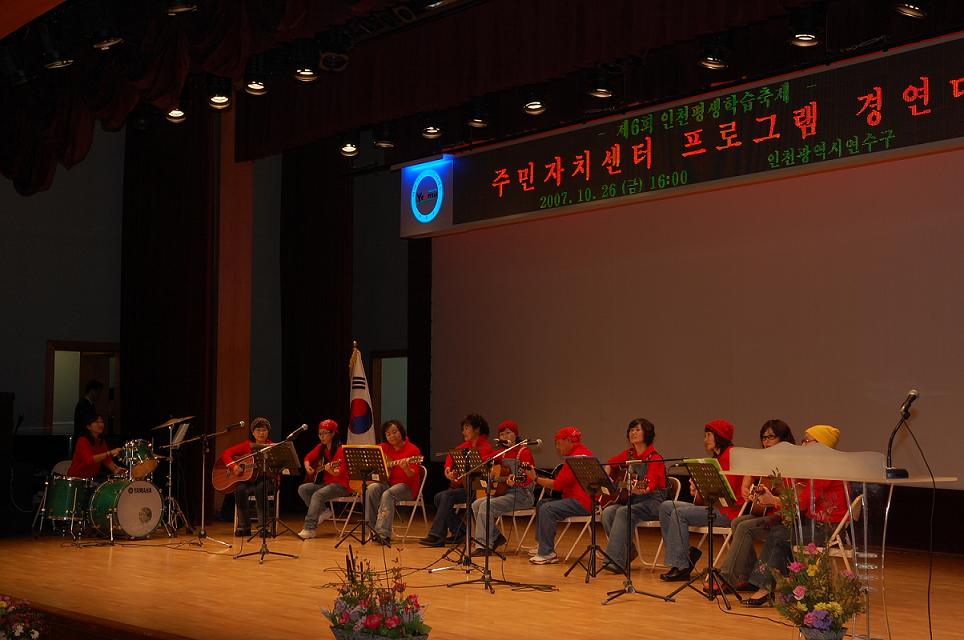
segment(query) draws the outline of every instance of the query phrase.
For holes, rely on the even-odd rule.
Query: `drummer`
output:
[[[71,465],[67,473],[68,477],[91,478],[97,476],[102,467],[115,475],[121,475],[126,471],[114,462],[113,456],[119,455],[121,448],[108,449],[106,441],[103,436],[105,424],[102,416],[94,414],[87,419],[86,432],[78,437]]]

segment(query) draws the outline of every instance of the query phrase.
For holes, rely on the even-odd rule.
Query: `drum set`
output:
[[[97,535],[108,538],[113,542],[116,538],[137,539],[148,538],[162,523],[169,537],[175,536],[181,522],[190,531],[189,524],[173,494],[173,477],[174,455],[178,447],[172,428],[180,423],[177,441],[182,440],[190,417],[173,419],[151,430],[168,428],[170,443],[159,448],[168,450],[170,456],[155,455],[152,443],[142,439],[130,440],[124,444],[115,462],[126,469],[124,473],[101,482],[91,478],[79,478],[53,473],[46,482],[42,500],[34,521],[35,535],[39,535],[46,521],[50,521],[53,529],[62,529],[78,541],[89,527]],[[167,461],[166,496],[153,482],[153,475],[161,461]]]

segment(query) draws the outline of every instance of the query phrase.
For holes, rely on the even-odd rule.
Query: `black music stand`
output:
[[[607,592],[607,598],[601,603],[605,605],[625,594],[632,594],[643,595],[669,601],[668,597],[635,589],[631,576],[631,550],[633,545],[632,538],[633,525],[632,520],[632,509],[634,496],[632,482],[627,482],[627,492],[626,537],[625,554],[626,562],[623,572],[625,576],[623,588]],[[627,460],[627,481],[631,474],[639,476],[633,468],[647,463],[649,461],[635,460]]]
[[[477,472],[484,464],[477,448],[456,448],[448,452],[453,461],[452,469],[460,475],[459,479],[462,483],[465,493],[465,508],[463,518],[464,541],[445,551],[441,557],[454,561],[453,565],[431,569],[430,574],[456,568],[463,568],[467,574],[473,570],[483,571],[482,567],[472,562],[471,557],[471,534],[472,520],[471,515],[472,493],[473,487],[477,482],[479,476]],[[454,583],[446,586],[452,586],[460,583]],[[449,556],[456,553],[454,557]]]
[[[688,468],[691,479],[706,505],[708,534],[708,567],[666,596],[665,599],[672,600],[679,592],[688,587],[709,600],[721,597],[726,609],[730,611],[731,607],[725,593],[727,587],[731,590],[739,602],[743,602],[741,596],[714,565],[713,529],[716,516],[714,510],[717,505],[729,507],[737,505],[737,499],[718,461],[714,458],[700,458],[696,459],[684,459],[683,464]],[[709,592],[696,588],[692,584],[706,577],[709,581]]]
[[[590,498],[590,543],[584,551],[570,566],[564,574],[566,578],[578,565],[586,569],[586,575],[585,582],[588,583],[590,578],[594,578],[598,575],[596,553],[600,554],[610,563],[615,566],[620,566],[596,543],[596,509],[597,497],[603,493],[615,494],[619,491],[597,458],[582,456],[572,456],[565,459],[578,482]],[[588,554],[588,558],[584,565],[583,560]]]
[[[255,443],[252,443],[252,455],[258,460],[261,474],[266,477],[270,474],[275,475],[277,491],[277,475],[285,469],[300,469],[300,462],[293,443],[288,440],[283,441],[261,447]],[[235,559],[256,555],[260,555],[259,564],[263,563],[265,555],[276,555],[293,558],[298,558],[296,554],[283,553],[270,551],[267,545],[268,532],[270,527],[268,514],[267,487],[263,488],[261,499],[261,513],[264,518],[264,522],[259,528],[258,534],[261,538],[261,547],[258,551],[237,555]],[[294,531],[282,523],[285,528],[297,537]],[[276,523],[278,519],[270,518]]]
[[[368,482],[388,482],[389,472],[385,463],[384,451],[377,445],[343,445],[343,449],[348,470],[349,480],[362,481],[362,489],[360,498],[361,506],[361,517],[359,522],[342,536],[335,546],[337,549],[347,538],[353,538],[364,545],[372,539],[372,535],[368,531],[367,519],[365,512],[367,486]],[[360,537],[355,533],[360,528]]]

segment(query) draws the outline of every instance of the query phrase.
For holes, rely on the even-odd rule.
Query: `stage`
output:
[[[0,593],[28,599],[52,612],[55,628],[51,638],[240,638],[278,639],[332,636],[319,609],[331,606],[336,591],[329,585],[339,579],[336,567],[344,562],[349,546],[333,549],[337,537],[330,522],[320,526],[320,537],[304,542],[288,534],[269,541],[269,550],[299,555],[295,559],[271,555],[261,565],[257,556],[233,559],[239,553],[259,550],[259,540],[241,543],[222,522],[209,527],[207,535],[233,544],[229,549],[209,540],[200,547],[188,543],[197,539],[183,534],[171,540],[156,531],[152,539],[106,545],[104,540],[86,539],[79,545],[67,538],[46,534],[36,540],[28,537],[0,539],[5,568],[0,576]],[[400,559],[409,589],[426,607],[425,618],[435,640],[446,638],[486,639],[521,634],[534,638],[622,638],[638,634],[731,640],[797,638],[794,628],[784,626],[774,608],[748,609],[735,604],[731,613],[687,589],[673,603],[640,595],[625,595],[603,607],[607,591],[622,588],[623,577],[605,573],[586,584],[581,568],[563,578],[567,564],[533,566],[525,552],[492,562],[493,578],[552,585],[557,589],[549,592],[496,585],[494,596],[478,584],[447,587],[449,583],[480,576],[460,569],[430,574],[426,568],[452,564],[440,559],[445,549],[426,548],[414,542],[424,531],[420,525],[405,546],[351,545],[355,552],[379,569]],[[927,557],[922,552],[887,551],[886,593],[892,638],[927,638]],[[964,597],[964,556],[939,554],[935,557],[932,591],[934,635],[946,640],[964,637],[955,610]],[[660,582],[655,572],[634,564],[633,580],[637,589],[665,595],[679,585]],[[888,638],[878,582],[872,603],[872,637]],[[643,555],[650,554],[658,542],[658,530],[642,530]],[[572,531],[556,547],[565,552],[576,536]],[[294,514],[285,520],[297,530],[301,523]],[[865,633],[865,619],[859,618],[858,633]],[[588,541],[585,536],[577,549],[581,550]]]

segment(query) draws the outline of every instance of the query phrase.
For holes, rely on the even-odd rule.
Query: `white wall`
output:
[[[754,447],[761,422],[776,417],[786,420],[798,435],[813,423],[831,423],[843,429],[842,450],[883,450],[905,394],[912,387],[921,391],[911,424],[935,472],[960,474],[961,425],[964,420],[964,249],[964,213],[961,202],[964,150],[761,183],[434,239],[432,425],[434,450],[457,443],[458,420],[469,411],[482,412],[492,425],[507,417],[519,421],[527,434],[549,438],[558,427],[574,423],[584,429],[588,446],[607,458],[625,445],[625,428],[631,417],[648,417],[657,425],[657,444],[666,457],[700,454],[703,423],[720,416],[737,425],[736,444]],[[895,449],[895,462],[916,472],[924,470],[911,440],[902,434]],[[556,454],[549,445],[536,457],[539,464],[552,464]]]

